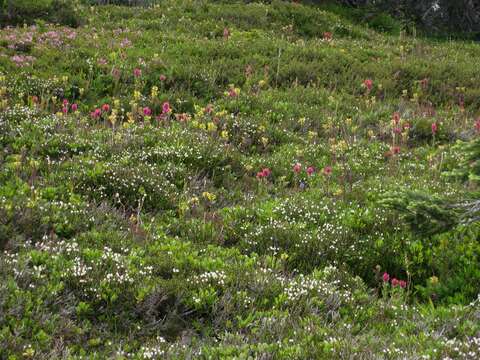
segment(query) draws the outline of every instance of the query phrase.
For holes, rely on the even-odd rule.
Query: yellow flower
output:
[[[135,90],[133,96],[136,101],[138,101],[140,99],[141,95],[141,93],[137,90]]]
[[[117,120],[117,117],[115,113],[114,115],[113,111],[112,113],[108,118],[112,125],[116,125],[115,124]]]
[[[258,84],[260,87],[264,87],[266,85],[266,81],[264,80],[260,80]]]
[[[308,134],[309,139],[312,140],[314,138],[318,136],[318,133],[314,131],[309,131]]]
[[[303,117],[299,119],[298,122],[300,125],[304,125],[306,121],[306,119],[307,118]]]
[[[340,140],[337,145],[339,150],[342,151],[344,151],[348,149],[348,145],[345,140]]]
[[[59,117],[63,116],[63,113],[62,112],[58,112],[57,111],[56,116]]]
[[[430,276],[430,280],[429,278],[431,284],[433,285],[437,285],[439,281],[438,277],[434,276],[432,276],[431,278]]]
[[[80,88],[79,91],[80,95],[83,95],[85,90],[84,88]]]
[[[258,130],[261,132],[265,132],[266,129],[265,126],[261,125],[258,127]]]
[[[68,76],[64,76],[63,75],[62,80],[65,84],[68,80],[69,79]]]
[[[207,128],[207,130],[211,132],[215,132],[217,129],[217,127],[215,123],[211,122],[209,122]]]
[[[245,168],[247,172],[249,172],[253,170],[253,166],[249,164],[244,166],[246,167]]]
[[[223,130],[221,133],[221,137],[225,139],[228,139],[229,134],[227,130]]]
[[[208,192],[203,192],[202,194],[203,198],[209,201],[210,202],[214,202],[216,199],[216,195],[212,193]]]
[[[30,346],[32,345],[29,345],[28,348],[26,348],[22,355],[27,358],[33,358],[35,354],[35,350]]]
[[[152,98],[156,98],[158,95],[158,88],[157,86],[153,86],[151,89],[151,96]]]
[[[268,145],[269,139],[267,137],[263,137],[262,136],[261,141],[264,147],[265,147]]]
[[[113,101],[115,107],[118,108],[120,107],[120,101],[119,99],[115,99],[114,102]]]
[[[349,128],[352,124],[352,120],[351,118],[347,118],[345,121],[346,124]]]
[[[367,133],[370,138],[374,138],[375,136],[375,134],[373,130],[369,130],[368,133]]]

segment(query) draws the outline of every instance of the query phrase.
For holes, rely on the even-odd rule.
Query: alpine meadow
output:
[[[86,0],[0,0],[0,359],[223,359],[266,360],[315,359],[480,359],[480,33],[475,33],[474,1],[463,1],[472,9],[455,29],[422,23],[398,9],[340,1]],[[421,10],[445,20],[450,8],[438,1]]]

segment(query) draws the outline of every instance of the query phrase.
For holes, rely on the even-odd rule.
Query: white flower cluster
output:
[[[204,285],[208,284],[212,285],[215,284],[220,286],[224,286],[225,284],[226,276],[224,272],[222,271],[213,271],[209,272],[206,272],[199,275],[194,276],[190,279],[188,281],[195,284],[199,284]]]

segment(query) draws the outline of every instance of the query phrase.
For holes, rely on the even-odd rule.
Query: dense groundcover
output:
[[[478,359],[480,355],[480,230],[476,222],[452,224],[441,232],[415,232],[402,215],[384,202],[409,190],[453,203],[476,195],[476,183],[452,175],[464,158],[462,143],[474,142],[480,130],[480,45],[467,42],[438,41],[379,32],[320,7],[280,1],[265,3],[166,0],[153,7],[93,6],[73,5],[76,29],[39,20],[0,30],[0,349],[0,359],[129,359]]]

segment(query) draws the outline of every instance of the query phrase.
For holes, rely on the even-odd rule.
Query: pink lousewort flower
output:
[[[323,40],[327,41],[331,41],[333,39],[333,35],[332,32],[324,32],[323,35]]]
[[[300,173],[302,167],[300,163],[296,163],[293,167],[293,171],[298,174],[299,173]]]
[[[391,149],[391,153],[394,155],[396,155],[400,153],[401,149],[399,146],[393,146]]]
[[[111,72],[111,73],[113,77],[114,78],[118,80],[121,76],[121,71],[117,68],[113,68]]]
[[[266,178],[271,174],[271,170],[268,168],[263,168],[261,171],[257,172],[256,177],[259,179]]]
[[[475,122],[474,127],[478,134],[479,132],[480,134],[480,116]]]
[[[209,104],[204,108],[204,113],[209,114],[211,114],[213,111],[213,105]]]
[[[91,117],[95,119],[98,119],[101,115],[102,112],[100,108],[95,109],[92,113],[91,111]]]
[[[63,105],[66,106],[69,104],[69,101],[66,99],[63,100]]]
[[[382,277],[384,283],[385,281],[385,283],[389,281],[390,279],[390,275],[386,272],[385,271]]]
[[[323,169],[323,174],[326,176],[330,176],[332,173],[332,167],[330,166],[325,166]]]
[[[78,105],[75,103],[74,102],[71,106],[71,110],[74,112],[76,112],[78,109]]]
[[[134,76],[137,78],[141,76],[142,74],[142,70],[138,68],[135,68],[133,72]]]
[[[462,109],[464,109],[465,103],[464,95],[462,94],[460,95],[459,96],[459,107]]]
[[[223,36],[226,41],[230,36],[230,33],[229,29],[225,27],[223,31]]]
[[[159,78],[161,82],[162,80],[162,82],[166,81],[167,77],[165,76],[167,75],[161,74]]]
[[[373,80],[369,79],[365,79],[367,80],[364,80],[364,86],[370,91],[373,87]]]
[[[395,112],[392,117],[392,118],[394,125],[398,125],[400,121],[400,114],[397,112]]]
[[[402,128],[397,126],[393,129],[393,132],[396,134],[400,134],[402,132]]]
[[[393,278],[391,282],[392,286],[395,287],[399,285],[399,280],[395,278]]]
[[[308,176],[314,175],[312,174],[316,171],[315,170],[313,166],[309,166],[306,171]]]
[[[436,134],[438,130],[438,126],[437,123],[432,123],[431,128],[433,136],[434,135]]]
[[[108,112],[110,109],[110,108],[109,104],[104,104],[103,106],[102,104],[102,109],[104,112]]]
[[[420,85],[423,90],[425,90],[428,86],[428,80],[429,79],[425,78],[421,80],[420,81]]]
[[[406,288],[407,284],[408,283],[404,280],[400,280],[399,283],[400,287],[402,288]]]
[[[144,107],[143,110],[143,114],[146,116],[151,116],[152,114],[152,110],[148,107]]]
[[[32,102],[36,104],[37,102],[38,104],[39,100],[38,96],[32,96]]]
[[[169,102],[164,102],[162,106],[162,112],[163,114],[167,114],[171,112],[171,108]]]
[[[65,115],[66,114],[68,113],[68,106],[63,106],[62,111]]]

